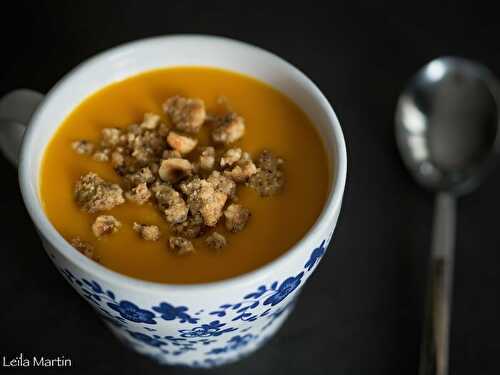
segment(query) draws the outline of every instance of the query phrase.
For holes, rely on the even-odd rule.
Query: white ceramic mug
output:
[[[299,292],[325,252],[330,241],[340,212],[346,177],[347,161],[345,143],[337,117],[328,102],[317,87],[301,72],[277,56],[258,48],[240,42],[218,37],[192,35],[158,37],[125,44],[100,54],[86,61],[65,76],[45,96],[28,90],[18,90],[4,97],[0,102],[0,146],[5,155],[15,164],[19,161],[19,180],[24,202],[39,233],[44,247],[56,267],[81,296],[85,297],[117,336],[136,351],[151,357],[163,364],[182,365],[193,367],[210,367],[236,360],[254,351],[276,332],[291,311]],[[251,272],[217,282],[188,285],[170,285],[144,281],[117,273],[85,257],[68,244],[48,220],[42,208],[39,193],[39,171],[44,149],[58,127],[73,109],[87,97],[110,83],[156,68],[191,65],[212,66],[242,73],[266,82],[292,99],[310,118],[318,130],[328,152],[331,181],[328,198],[320,215],[314,225],[301,240],[285,253],[273,261]]]

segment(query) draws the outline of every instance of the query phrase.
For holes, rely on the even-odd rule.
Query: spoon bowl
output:
[[[500,91],[495,78],[490,71],[480,65],[461,58],[446,57],[434,60],[422,68],[410,81],[398,102],[395,121],[396,125],[396,138],[403,160],[414,177],[420,184],[433,191],[445,191],[461,194],[469,192],[476,186],[492,164],[498,148],[498,140]]]

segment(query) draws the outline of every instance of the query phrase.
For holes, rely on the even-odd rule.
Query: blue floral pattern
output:
[[[224,347],[213,348],[213,349],[205,354],[210,355],[217,355],[223,353],[227,353],[228,351],[232,351],[240,349],[246,346],[253,340],[257,339],[258,336],[251,334],[247,334],[242,336],[238,335],[231,338]]]
[[[249,353],[266,341],[275,332],[267,329],[273,326],[279,327],[277,321],[283,321],[296,302],[296,291],[304,281],[324,255],[328,241],[322,241],[320,245],[312,251],[300,272],[281,281],[277,280],[248,292],[239,301],[223,304],[216,309],[206,311],[202,309],[191,309],[187,306],[180,306],[163,300],[152,306],[146,306],[124,299],[118,298],[113,291],[104,289],[97,281],[77,277],[67,269],[58,267],[61,273],[94,307],[103,319],[126,344],[162,364],[174,364],[192,367],[211,367],[236,360]],[[163,325],[167,324],[177,327],[174,331],[169,327],[166,331]],[[229,339],[226,337],[232,332],[236,334]],[[177,333],[168,335],[160,332]],[[58,258],[53,258],[56,263]]]
[[[167,344],[163,341],[159,340],[161,338],[158,336],[150,336],[146,334],[144,334],[140,332],[136,332],[128,331],[128,332],[133,338],[146,344],[151,346],[158,347],[159,347]]]
[[[268,309],[259,314],[254,314],[252,310],[256,309],[259,305],[269,305],[274,306],[280,303],[300,285],[304,272],[300,272],[298,275],[288,278],[279,285],[277,281],[272,283],[269,287],[262,285],[258,287],[256,291],[245,295],[243,301],[233,304],[225,304],[220,306],[218,310],[215,310],[209,313],[222,318],[232,311],[236,311],[237,315],[231,320],[234,321],[242,320],[241,321],[253,322],[259,318],[267,315],[271,309]]]
[[[288,278],[284,281],[283,281],[274,294],[273,294],[266,299],[263,304],[266,305],[271,304],[271,306],[275,306],[282,301],[291,293],[298,287],[305,272],[300,272],[297,276]]]
[[[311,271],[314,266],[321,258],[324,254],[326,250],[324,246],[325,244],[325,240],[323,240],[319,247],[314,249],[311,254],[309,259],[306,263],[304,267],[305,269],[306,267],[307,271]]]
[[[230,332],[236,330],[236,328],[230,328],[220,329],[227,324],[221,323],[217,320],[216,320],[206,324],[204,324],[198,327],[193,328],[190,330],[180,330],[181,337],[202,337],[219,336],[225,333]]]
[[[192,318],[187,312],[188,308],[184,306],[175,307],[168,303],[163,302],[158,305],[152,308],[155,312],[161,313],[161,318],[168,321],[171,320],[180,319],[180,323],[188,322],[194,324],[198,322],[199,318]]]
[[[151,312],[147,310],[143,310],[134,304],[128,301],[122,301],[119,303],[106,303],[110,308],[118,312],[123,318],[128,320],[134,322],[149,324],[156,324],[156,321],[153,319],[155,315]]]

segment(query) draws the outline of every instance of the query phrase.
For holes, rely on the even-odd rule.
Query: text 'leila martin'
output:
[[[16,357],[12,358],[8,358],[5,356],[2,357],[2,367],[71,367],[72,365],[71,359],[65,358],[64,356],[60,356],[55,358],[49,358],[41,356],[25,357],[22,352]]]

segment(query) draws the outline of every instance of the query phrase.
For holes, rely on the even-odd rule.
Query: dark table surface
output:
[[[115,45],[143,37],[175,33],[205,33],[227,36],[261,46],[290,61],[315,81],[333,105],[341,121],[348,145],[349,169],[343,211],[330,250],[302,294],[294,314],[270,343],[250,358],[224,368],[212,370],[209,374],[416,374],[433,204],[433,195],[420,190],[409,177],[399,159],[393,137],[393,115],[396,99],[408,77],[426,62],[439,55],[458,55],[482,61],[500,76],[500,48],[496,15],[478,5],[459,9],[455,4],[433,5],[429,13],[422,4],[396,8],[371,5],[334,5],[327,9],[306,1],[299,6],[254,3],[251,8],[240,7],[237,2],[154,2],[124,1],[116,2],[15,2],[3,10],[0,25],[0,96],[20,86],[46,92],[59,78],[82,60]],[[122,347],[50,264],[21,200],[14,168],[1,158],[2,171],[0,224],[2,237],[0,269],[0,357],[18,354],[71,357],[74,366],[66,371],[73,374],[194,374],[199,372],[158,366]],[[498,219],[494,213],[499,203],[500,168],[475,193],[460,200],[451,344],[451,374],[499,374],[498,356],[500,329]]]

